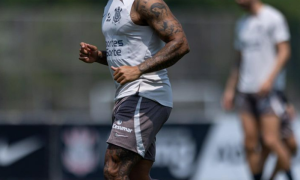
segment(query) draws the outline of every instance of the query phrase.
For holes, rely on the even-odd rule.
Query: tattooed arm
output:
[[[140,65],[131,67],[129,66],[115,67],[111,67],[114,72],[114,79],[122,85],[135,80],[139,78],[142,74],[149,73],[161,70],[169,67],[173,65],[185,55],[189,52],[189,46],[184,32],[181,25],[172,13],[169,8],[163,0],[135,0],[131,13],[131,17],[134,23],[140,25],[148,25],[153,28],[153,29],[166,44],[158,53],[151,58],[147,59],[142,63]]]
[[[169,67],[173,65],[185,55],[189,52],[189,47],[187,39],[181,25],[172,13],[169,8],[163,0],[136,0],[135,7],[136,11],[139,15],[141,19],[154,29],[159,36],[166,44],[164,48],[151,58],[145,61],[138,66],[142,74],[161,70]]]

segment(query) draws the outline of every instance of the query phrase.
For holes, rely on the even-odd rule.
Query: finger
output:
[[[117,79],[115,80],[119,83],[122,82],[122,81],[126,79],[124,78],[126,77],[122,76]]]
[[[119,67],[114,73],[113,76],[117,76],[118,74],[122,75],[124,74],[120,71]]]
[[[96,51],[97,49],[97,47],[93,45],[87,44],[87,47],[93,51]]]
[[[86,47],[86,43],[82,42],[80,44],[81,48],[85,48]]]
[[[80,53],[88,55],[89,53],[88,49],[85,49],[83,48],[79,50]]]
[[[89,60],[89,58],[87,57],[80,57],[79,59],[85,62],[88,62]]]
[[[118,68],[111,66],[111,69],[114,71],[116,71],[120,68]]]
[[[116,70],[115,73],[114,73],[115,75],[114,75],[114,80],[116,80],[117,81],[123,75],[120,73],[117,72]],[[117,72],[117,73],[116,72]]]
[[[122,85],[126,84],[128,81],[128,80],[124,78],[120,83]]]
[[[79,56],[82,57],[87,57],[87,55],[82,53],[80,53]]]

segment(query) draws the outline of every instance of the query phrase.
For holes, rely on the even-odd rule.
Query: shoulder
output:
[[[168,11],[169,10],[167,4],[162,0],[136,0],[135,5],[136,10],[140,15],[148,17],[154,17],[152,18],[159,17],[164,11]]]
[[[267,17],[268,15],[269,20],[276,21],[274,22],[279,21],[285,20],[285,18],[283,14],[277,9],[269,5],[265,5],[265,10],[264,12]]]

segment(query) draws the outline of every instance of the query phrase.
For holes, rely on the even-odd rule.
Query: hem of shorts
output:
[[[247,91],[248,90],[242,90],[238,88],[237,91],[238,93],[251,94],[256,94],[260,91],[256,90],[252,91],[251,90]]]
[[[106,142],[107,144],[111,144],[125,149],[135,153],[142,157],[143,159],[148,160],[154,162],[155,162],[155,159],[152,159],[144,157],[141,155],[136,151],[131,150],[130,148],[125,146],[126,145],[122,145],[114,143],[107,141]]]
[[[168,101],[158,101],[154,99],[153,99],[150,97],[143,95],[138,95],[140,96],[151,100],[157,102],[163,106],[164,106],[168,107],[173,108],[173,103]]]
[[[138,153],[138,152],[133,150],[129,147],[124,145],[119,145],[121,144],[114,143],[107,141],[106,142],[107,144],[111,144],[125,149],[128,150],[137,154],[143,158],[145,158],[143,156]]]
[[[259,113],[258,116],[258,117],[272,115],[273,117],[273,115],[279,118],[281,118],[274,112],[261,112],[263,113]],[[238,111],[237,109],[238,113],[248,113],[253,115],[254,114],[254,115],[256,114],[252,112],[248,110],[244,109],[238,109]]]
[[[173,103],[168,101],[157,101],[157,100],[150,97],[144,95],[138,94],[140,97],[143,97],[154,101],[157,102],[162,105],[165,106],[172,108],[173,108]],[[122,94],[122,95],[115,98],[114,100],[116,101],[125,97],[131,96],[136,94],[138,93],[124,93],[126,94]]]

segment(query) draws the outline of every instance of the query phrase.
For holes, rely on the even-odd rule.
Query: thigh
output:
[[[140,162],[142,158],[137,154],[133,152],[123,148],[110,144],[109,143],[105,156],[105,160],[104,173],[106,173],[106,177],[109,176],[113,176],[115,177],[110,177],[108,178],[113,179],[116,177],[122,177],[125,175],[129,176],[130,173],[135,166]]]
[[[281,123],[279,118],[274,114],[265,114],[267,115],[262,115],[261,118],[260,122],[261,126],[262,135],[264,140],[268,140],[276,138],[276,139],[280,139],[280,125]]]
[[[284,139],[284,141],[286,145],[290,151],[291,154],[294,155],[297,153],[297,148],[298,150],[297,146],[297,142],[295,137],[293,133],[292,135],[291,135],[287,138]]]
[[[135,165],[130,173],[130,180],[151,180],[150,175],[150,171],[154,162],[149,160],[143,159],[140,161]]]
[[[249,139],[258,143],[259,135],[259,124],[257,118],[253,114],[246,112],[244,112],[240,114],[240,119],[241,117],[244,133],[246,141],[248,139]]]

